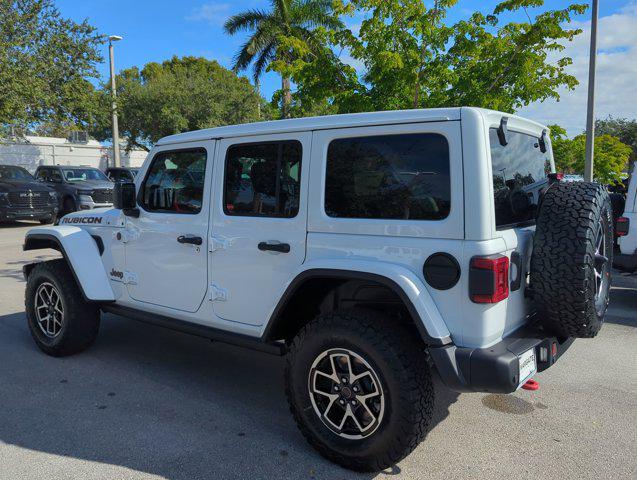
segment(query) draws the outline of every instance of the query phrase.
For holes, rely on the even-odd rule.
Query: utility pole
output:
[[[594,149],[595,125],[595,110],[594,106],[595,98],[595,79],[596,69],[598,13],[599,9],[598,0],[592,0],[592,7],[591,35],[590,44],[590,50],[589,73],[586,135],[586,150],[584,180],[588,182],[593,181]]]
[[[111,87],[112,103],[111,107],[112,113],[112,138],[113,160],[115,167],[120,167],[121,165],[119,145],[119,137],[118,122],[116,102],[116,87],[115,78],[114,55],[113,42],[122,40],[122,36],[112,35],[109,38],[110,79]]]

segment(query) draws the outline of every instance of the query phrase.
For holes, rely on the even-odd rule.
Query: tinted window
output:
[[[108,181],[108,179],[104,173],[97,169],[75,169],[63,168],[62,172],[66,181],[72,182],[76,181],[93,180]]]
[[[132,181],[134,178],[132,173],[126,170],[110,170],[108,174],[108,177],[113,181],[121,181],[123,182],[128,181]]]
[[[497,228],[521,224],[531,224],[534,220],[541,191],[548,185],[547,175],[551,172],[550,152],[542,153],[540,149],[538,138],[525,134],[509,131],[507,135],[507,145],[503,146],[498,142],[497,129],[493,128],[489,132],[495,204],[496,224]]]
[[[284,141],[255,144],[232,145],[227,151],[225,166],[224,210],[227,215],[269,216],[290,218],[298,214],[299,204],[302,146],[298,141]]]
[[[404,134],[339,139],[331,142],[328,148],[327,161],[325,210],[328,215],[334,217],[387,219],[438,220],[448,216],[450,209],[449,147],[445,137],[438,134]]]
[[[21,167],[13,166],[0,166],[0,180],[20,180],[24,181],[33,180],[32,175],[25,169]]]
[[[195,149],[178,151],[158,153],[153,160],[146,178],[141,188],[140,193],[144,209],[151,211],[191,214],[200,213],[202,206],[206,160],[207,156],[205,149]]]

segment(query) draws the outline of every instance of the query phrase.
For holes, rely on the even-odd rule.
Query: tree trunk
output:
[[[282,114],[283,118],[290,118],[290,110],[292,98],[291,96],[290,81],[290,77],[283,76],[282,79],[283,103],[282,108]]]

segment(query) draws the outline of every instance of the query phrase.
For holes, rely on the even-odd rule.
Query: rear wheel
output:
[[[556,184],[550,187],[543,198],[537,221],[531,264],[531,283],[539,316],[546,327],[559,336],[587,338],[595,336],[600,330],[609,301],[610,279],[613,250],[613,217],[608,192],[597,183],[574,182]]]
[[[39,348],[48,355],[63,356],[74,354],[86,349],[95,339],[99,330],[100,316],[97,306],[85,301],[79,288],[65,260],[61,259],[38,263],[29,274],[25,297],[25,303],[28,325],[32,336]]]
[[[371,311],[337,311],[316,318],[304,327],[291,344],[286,363],[286,392],[291,410],[299,428],[310,444],[328,459],[346,468],[361,471],[377,471],[391,466],[411,452],[425,436],[433,412],[434,391],[424,348],[407,326]]]

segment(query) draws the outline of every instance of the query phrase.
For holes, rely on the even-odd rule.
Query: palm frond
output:
[[[248,10],[232,16],[224,23],[224,30],[227,34],[232,35],[243,30],[253,30],[257,28],[259,24],[270,17],[270,13],[260,10]]]
[[[243,44],[234,59],[233,69],[236,71],[241,71],[247,69],[256,56],[260,55],[264,48],[273,43],[275,43],[276,35],[276,30],[266,23],[257,29],[255,33]]]
[[[275,57],[276,53],[276,43],[272,40],[265,48],[261,50],[259,57],[254,64],[253,69],[253,77],[255,84],[256,84],[267,66]]]

